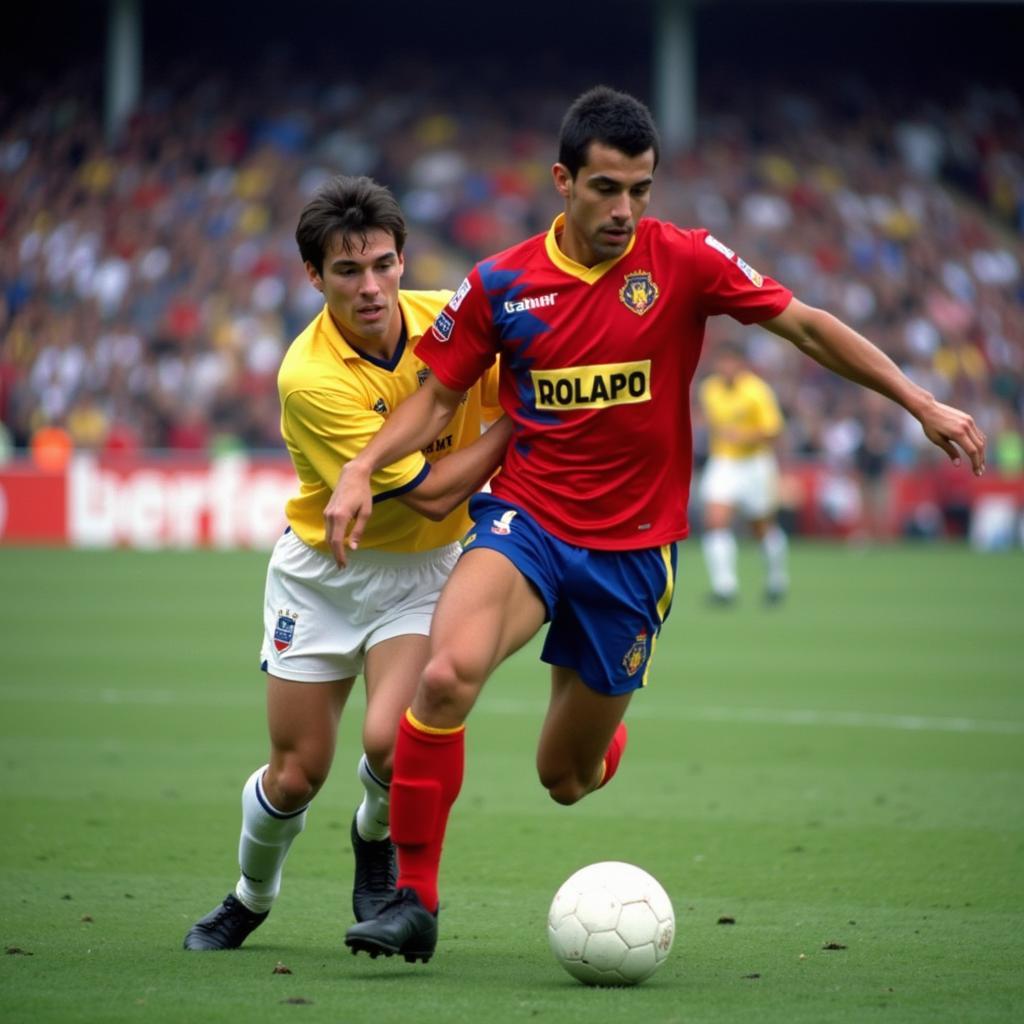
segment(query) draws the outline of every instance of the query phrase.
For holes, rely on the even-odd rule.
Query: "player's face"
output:
[[[343,236],[340,232],[331,238],[324,256],[322,275],[309,261],[305,265],[310,281],[323,294],[330,313],[344,337],[359,347],[361,342],[375,348],[397,340],[401,329],[398,295],[400,282],[404,267],[404,258],[397,252],[394,239],[390,232],[372,228],[366,235],[365,242],[359,235]]]
[[[715,360],[715,370],[728,382],[732,384],[743,370],[743,362],[737,355],[730,353],[720,353]]]
[[[573,178],[563,164],[554,164],[553,173],[556,188],[566,202],[566,223],[561,242],[565,255],[587,267],[618,257],[624,253],[649,202],[655,162],[653,149],[632,157],[598,142],[589,145],[587,161]]]

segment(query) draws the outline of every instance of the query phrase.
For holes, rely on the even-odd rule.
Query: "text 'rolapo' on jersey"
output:
[[[465,391],[500,354],[500,402],[517,427],[502,469],[492,482],[492,493],[527,510],[551,534],[578,546],[619,551],[662,545],[686,536],[692,449],[689,392],[709,315],[726,314],[747,325],[779,315],[793,298],[789,290],[759,273],[704,229],[686,230],[646,217],[624,255],[588,268],[565,257],[557,243],[565,219],[560,214],[549,230],[476,265],[421,340],[416,352],[446,387]]]

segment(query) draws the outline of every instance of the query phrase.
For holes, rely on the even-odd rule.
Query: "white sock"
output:
[[[269,765],[265,765],[252,774],[246,782],[242,792],[242,825],[239,846],[239,862],[241,874],[235,890],[236,897],[253,912],[260,913],[269,910],[280,889],[282,868],[292,841],[304,828],[308,806],[294,812],[280,812],[272,806],[264,793],[261,780]]]
[[[374,841],[383,840],[389,836],[389,785],[379,779],[370,766],[365,754],[360,759],[357,775],[364,788],[364,797],[356,813],[356,827],[361,837],[366,840]]]
[[[787,567],[788,545],[788,539],[785,532],[777,525],[770,527],[762,540],[761,545],[766,567],[766,581],[768,590],[776,592],[784,592],[788,587],[788,572]]]
[[[703,551],[712,589],[716,595],[731,596],[735,594],[738,586],[736,567],[737,557],[737,545],[733,533],[727,529],[718,529],[705,532],[702,541]]]

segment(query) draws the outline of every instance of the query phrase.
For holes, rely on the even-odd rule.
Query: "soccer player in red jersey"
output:
[[[689,394],[708,316],[723,314],[774,331],[828,368],[899,403],[919,420],[928,437],[958,463],[963,451],[978,474],[983,473],[985,438],[968,414],[944,405],[911,381],[873,344],[823,310],[805,305],[705,230],[686,230],[644,216],[658,160],[658,137],[648,109],[632,97],[600,86],[577,98],[565,116],[552,179],[566,206],[549,231],[477,264],[416,348],[433,373],[425,385],[399,407],[360,455],[346,465],[325,514],[329,544],[340,567],[358,544],[371,510],[370,474],[436,437],[466,390],[500,354],[500,400],[515,429],[492,492],[472,499],[473,527],[463,543],[464,553],[443,590],[432,625],[430,658],[397,737],[390,809],[392,835],[399,851],[398,894],[376,917],[350,928],[345,941],[354,950],[428,960],[437,944],[437,878],[447,817],[462,784],[464,721],[492,670],[550,622],[541,658],[552,665],[552,691],[536,754],[539,779],[558,803],[571,804],[612,779],[626,741],[623,715],[635,690],[646,681],[655,641],[672,602],[676,542],[684,537],[692,457]]]

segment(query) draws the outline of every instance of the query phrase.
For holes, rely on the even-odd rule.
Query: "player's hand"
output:
[[[969,458],[975,475],[980,476],[984,473],[986,437],[970,415],[956,408],[932,401],[919,416],[922,427],[927,438],[944,451],[955,466],[961,462],[960,450]]]
[[[356,463],[347,463],[340,474],[336,488],[324,512],[326,539],[338,567],[343,569],[347,564],[347,550],[356,550],[372,511],[372,497],[369,474],[361,470]]]

